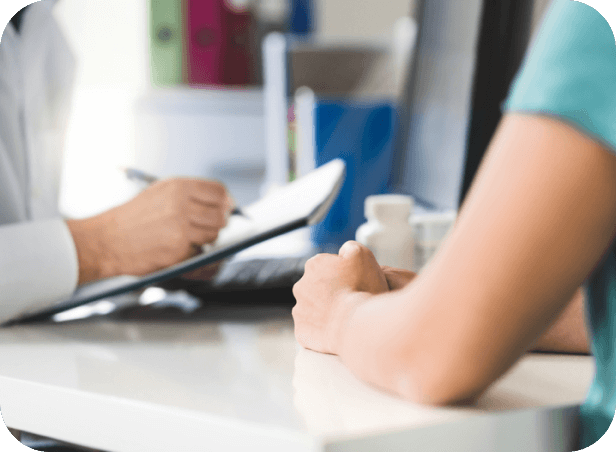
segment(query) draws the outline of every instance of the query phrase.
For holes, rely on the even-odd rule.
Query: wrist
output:
[[[335,310],[332,323],[333,327],[330,333],[329,343],[333,354],[340,355],[343,349],[343,345],[350,324],[353,316],[360,305],[367,302],[373,295],[366,292],[353,291],[342,294]]]
[[[78,284],[82,284],[99,279],[117,275],[111,254],[105,240],[105,228],[101,225],[100,216],[90,218],[75,220],[67,220],[66,223],[72,236],[77,254],[79,274],[78,280]]]

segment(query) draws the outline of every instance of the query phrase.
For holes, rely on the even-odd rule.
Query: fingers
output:
[[[369,256],[374,258],[372,251],[364,245],[356,241],[350,240],[343,244],[339,251],[339,256],[346,258],[351,258],[360,255]]]
[[[347,259],[362,255],[363,256],[369,256],[376,263],[376,259],[371,250],[367,247],[355,241],[350,240],[344,243],[339,251],[339,256]],[[415,273],[408,270],[396,268],[384,265],[378,265],[382,272],[386,272],[400,274],[405,274],[407,278],[412,279],[415,275]]]
[[[380,266],[383,272],[390,290],[396,290],[400,289],[404,287],[413,280],[416,275],[414,272],[409,271],[386,266]]]
[[[388,271],[384,272],[389,289],[390,290],[397,290],[405,286],[409,281],[397,273],[392,273]]]
[[[200,246],[207,243],[211,243],[216,240],[219,230],[226,225],[226,218],[222,205],[205,204],[196,202],[189,202],[186,208],[185,214],[186,234],[191,243]]]
[[[343,244],[338,253],[340,257],[345,258],[351,258],[362,252],[363,245],[359,244],[358,242],[352,241],[348,241]]]
[[[237,205],[234,198],[227,192],[224,208],[225,217],[227,220],[231,212],[236,206]]]
[[[222,210],[228,207],[228,194],[224,185],[217,181],[196,179],[186,179],[182,181],[185,185],[189,199],[199,204],[218,207]]]
[[[187,220],[188,228],[187,235],[189,240],[194,244],[200,246],[207,243],[211,243],[215,241],[218,235],[219,230],[226,226],[228,216],[227,213],[229,209],[229,196],[224,185],[216,181],[195,179],[188,179],[183,182],[186,184],[189,202],[186,207],[187,211]]]
[[[164,190],[168,190],[166,195],[161,185],[158,190],[157,195],[163,202],[171,206],[168,213],[177,220],[180,227],[184,231],[180,233],[192,244],[198,246],[215,241],[221,228],[226,226],[229,213],[236,204],[223,184],[218,181],[188,178],[173,178],[157,183],[164,184]],[[174,203],[170,203],[168,199],[173,199]]]
[[[216,207],[208,205],[194,203],[190,203],[187,207],[186,218],[192,227],[220,229],[226,225],[226,221],[225,214],[221,206],[216,206]]]
[[[186,237],[189,242],[194,245],[200,247],[205,244],[211,243],[215,241],[218,237],[219,229],[213,228],[206,228],[190,226],[186,233]]]
[[[212,225],[220,229],[226,225],[231,212],[236,205],[235,201],[222,184],[216,181],[208,181],[198,180],[195,187],[197,191],[191,197],[192,201],[203,207],[210,208],[215,208],[217,211],[214,217],[205,221],[205,226],[210,227],[212,226],[211,220],[216,220],[221,219],[220,223],[217,221]],[[204,226],[202,222],[197,221],[196,223]]]
[[[337,256],[331,254],[321,253],[323,254],[318,254],[314,256],[307,260],[304,266],[305,272],[317,272],[336,259],[337,259]]]
[[[221,228],[225,227],[227,219],[225,211],[228,207],[228,195],[225,186],[217,181],[183,178],[165,180],[171,192],[171,197],[166,200],[174,199],[174,206],[170,211],[171,216],[181,230],[180,234],[184,236],[185,240],[196,247],[215,241]]]
[[[378,270],[380,270],[380,267],[374,255],[370,249],[363,245],[355,241],[350,240],[344,243],[339,251],[339,256],[343,259],[348,260],[359,259],[363,265],[368,265],[374,267]]]

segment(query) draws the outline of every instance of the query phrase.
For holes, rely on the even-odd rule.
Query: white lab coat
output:
[[[70,233],[58,210],[58,200],[62,161],[63,138],[65,133],[74,69],[73,57],[52,14],[53,1],[43,0],[32,5],[25,11],[19,35],[9,22],[0,40],[0,323],[26,310],[35,309],[70,295],[77,285],[78,269],[76,249]]]

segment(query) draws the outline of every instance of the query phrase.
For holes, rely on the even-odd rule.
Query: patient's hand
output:
[[[403,288],[415,278],[417,274],[411,271],[396,268],[387,266],[381,266],[381,270],[382,270],[385,276],[390,290],[397,290]]]
[[[341,330],[344,326],[345,320],[356,304],[362,302],[362,294],[377,294],[389,291],[387,279],[373,255],[366,247],[350,240],[341,247],[338,255],[320,254],[307,261],[304,276],[293,286],[293,293],[298,303],[293,309],[293,316],[295,323],[295,334],[298,341],[303,347],[326,353],[336,354]]]

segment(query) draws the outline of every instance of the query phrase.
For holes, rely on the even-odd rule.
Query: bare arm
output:
[[[299,303],[294,312],[297,340],[312,349],[322,329],[326,332],[328,348],[321,350],[337,354],[361,378],[385,389],[419,402],[439,404],[455,402],[477,396],[510,367],[537,339],[562,311],[613,240],[616,227],[616,158],[591,139],[562,123],[545,117],[508,114],[503,120],[451,235],[425,270],[403,290],[375,294],[348,285],[339,287],[312,265],[294,290]],[[328,312],[325,323],[308,318],[304,309],[315,306]],[[362,279],[378,278],[361,262],[352,267],[364,272]],[[339,279],[346,271],[341,267],[339,275],[331,268],[325,269]],[[317,298],[330,302],[330,308],[321,307]],[[348,268],[352,260],[344,257],[341,261]]]
[[[585,295],[581,286],[575,293],[573,297],[553,323],[537,340],[532,346],[531,351],[544,352],[552,352],[578,354],[590,354],[589,339],[586,322]],[[384,266],[380,266],[384,273],[390,290],[397,290],[401,289],[411,282],[416,276],[415,272]]]
[[[546,330],[532,346],[532,351],[555,352],[581,354],[590,354],[589,339],[586,322],[585,297],[583,290],[579,288],[553,325]]]
[[[452,234],[438,255],[416,281],[392,298],[389,309],[377,312],[376,302],[360,304],[349,318],[340,346],[341,357],[357,373],[389,389],[423,401],[442,403],[465,399],[479,393],[504,372],[527,350],[555,316],[559,314],[600,258],[613,238],[616,221],[616,158],[593,141],[563,124],[543,117],[509,115],[502,124]],[[383,331],[390,331],[389,338],[368,327],[376,320],[383,323]],[[383,365],[365,366],[366,356],[381,360]],[[394,336],[396,345],[385,354],[381,353]]]

